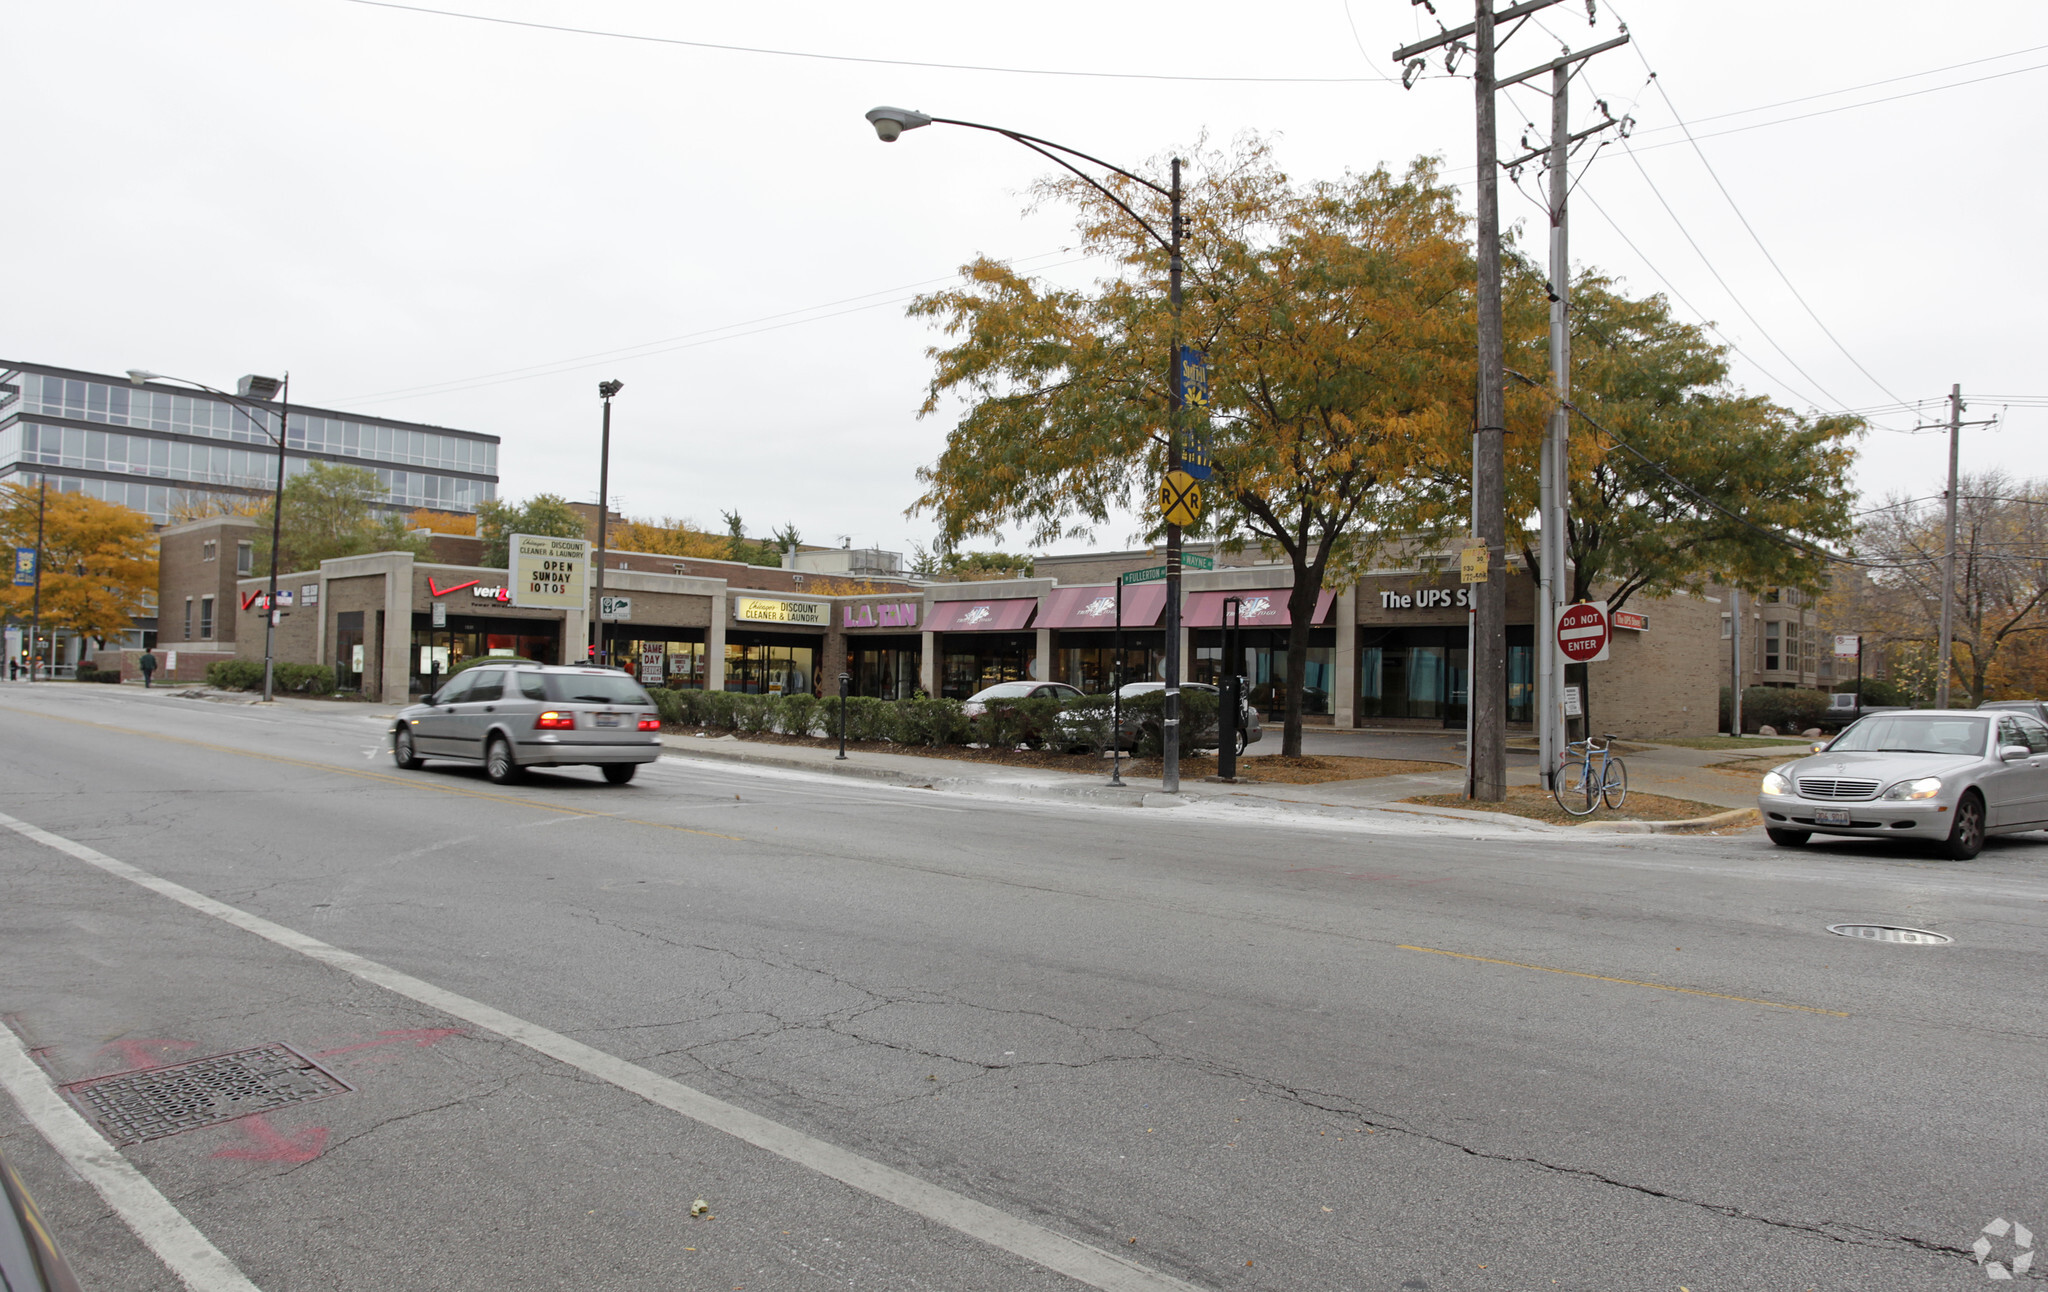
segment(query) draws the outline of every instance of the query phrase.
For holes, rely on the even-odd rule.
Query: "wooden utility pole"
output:
[[[1504,478],[1504,374],[1494,62],[1494,17],[1491,0],[1478,0],[1474,31],[1474,71],[1478,175],[1477,214],[1477,279],[1478,352],[1472,482],[1475,534],[1486,549],[1490,578],[1473,586],[1475,602],[1469,646],[1471,723],[1468,797],[1493,803],[1505,799],[1506,677],[1505,639],[1506,613]]]
[[[1952,661],[1958,498],[1960,414],[1963,409],[1958,382],[1952,386],[1950,398],[1948,478],[1946,497],[1945,539],[1939,626],[1939,669],[1935,705],[1939,709],[1949,709]]]
[[[1568,293],[1569,269],[1565,214],[1569,183],[1566,167],[1571,143],[1616,123],[1611,119],[1577,135],[1569,134],[1567,86],[1576,63],[1627,42],[1626,34],[1499,81],[1495,77],[1496,23],[1523,18],[1560,0],[1524,0],[1495,13],[1489,0],[1477,0],[1474,22],[1394,51],[1394,60],[1406,64],[1402,84],[1410,86],[1423,65],[1418,55],[1448,45],[1454,57],[1469,36],[1474,60],[1478,177],[1476,209],[1478,377],[1475,395],[1472,483],[1473,535],[1486,550],[1490,578],[1475,586],[1471,633],[1467,796],[1486,802],[1505,798],[1507,681],[1506,620],[1506,520],[1504,510],[1504,366],[1499,224],[1496,91],[1549,71],[1553,77],[1553,129],[1548,152],[1551,164],[1552,361],[1554,388],[1559,401],[1544,441],[1541,470],[1542,592],[1537,616],[1543,684],[1538,702],[1544,777],[1552,772],[1561,741],[1563,665],[1552,641],[1555,617],[1566,595],[1564,521],[1569,499],[1568,412],[1561,406],[1569,395]]]

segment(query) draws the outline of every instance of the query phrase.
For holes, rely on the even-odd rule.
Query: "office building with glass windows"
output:
[[[227,399],[167,382],[132,383],[125,377],[0,360],[0,482],[48,480],[51,487],[126,504],[162,524],[192,513],[210,496],[264,498],[276,487],[276,402]],[[293,404],[285,430],[286,472],[294,475],[316,460],[372,469],[382,491],[376,503],[393,510],[434,509],[465,512],[496,496],[499,438],[493,435]]]

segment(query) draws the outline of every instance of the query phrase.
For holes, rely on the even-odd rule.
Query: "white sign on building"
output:
[[[588,580],[590,545],[586,540],[546,536],[517,534],[510,536],[511,603],[518,607],[574,610],[587,609],[589,593]]]

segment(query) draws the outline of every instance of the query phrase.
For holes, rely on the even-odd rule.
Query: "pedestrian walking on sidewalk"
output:
[[[154,674],[158,666],[158,660],[151,650],[145,649],[138,662],[138,666],[142,674],[146,690],[151,687]]]

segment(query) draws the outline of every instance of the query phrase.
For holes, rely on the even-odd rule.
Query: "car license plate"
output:
[[[616,727],[620,725],[621,715],[614,713],[600,713],[595,716],[595,726],[600,727]],[[1846,814],[1843,814],[1846,819]]]
[[[1850,812],[1845,809],[1817,809],[1815,813],[1815,824],[1820,825],[1835,825],[1844,826],[1849,825],[1851,821]]]

